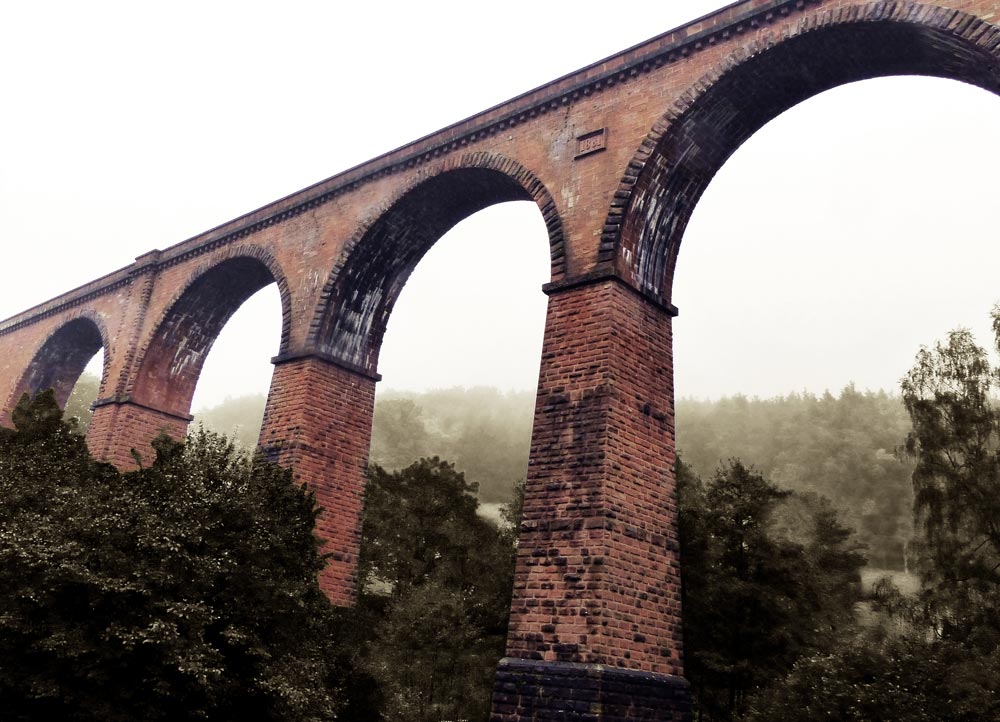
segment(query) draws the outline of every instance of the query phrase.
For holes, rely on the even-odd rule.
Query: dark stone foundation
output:
[[[638,722],[689,722],[690,695],[687,681],[680,677],[622,669],[603,665],[539,661],[505,658],[499,664],[495,682],[491,722]]]

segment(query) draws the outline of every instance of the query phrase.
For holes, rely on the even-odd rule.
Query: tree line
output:
[[[372,448],[397,469],[372,464],[365,497],[358,605],[348,610],[332,609],[316,591],[315,501],[282,471],[238,451],[234,442],[199,430],[182,446],[160,439],[157,459],[133,477],[92,461],[45,395],[18,405],[15,431],[0,435],[0,481],[5,499],[0,566],[0,586],[9,590],[0,617],[0,703],[17,719],[189,719],[204,718],[390,720],[486,719],[495,664],[503,653],[521,488],[513,479],[504,483],[510,499],[497,520],[486,520],[478,503],[485,495],[471,475],[434,456],[405,462],[433,439],[468,440],[411,396],[381,402]],[[679,428],[686,404],[713,423],[688,422],[677,467],[686,664],[697,720],[854,720],[983,722],[1000,718],[1000,419],[995,400],[1000,373],[965,330],[918,354],[897,398],[845,389],[839,397],[796,395],[768,401],[740,398],[678,404]],[[903,593],[887,576],[865,590],[859,574],[871,553],[909,565],[921,579],[916,594]],[[273,602],[289,628],[272,638],[251,624],[235,593],[255,601],[257,614]],[[170,703],[169,714],[140,707],[145,684]],[[232,488],[250,495],[231,512],[220,502]],[[890,491],[902,485],[909,514],[903,521]],[[879,509],[898,513],[893,524],[872,524]],[[287,564],[295,579],[272,574],[267,564]],[[273,664],[298,646],[302,657],[287,665]],[[295,627],[297,611],[307,610],[312,622]]]
[[[784,489],[825,495],[865,547],[870,566],[880,569],[908,570],[908,542],[912,535],[912,459],[900,453],[911,424],[901,397],[883,392],[860,391],[850,385],[835,395],[802,393],[767,399],[738,396],[711,401],[681,398],[676,404],[678,450],[693,471],[706,479],[730,458],[738,458]],[[370,462],[397,471],[422,458],[440,457],[452,463],[478,486],[477,496],[483,504],[499,505],[510,501],[515,480],[521,478],[527,465],[534,401],[532,392],[501,392],[492,388],[455,388],[416,393],[388,392],[377,397],[373,421]],[[197,413],[194,423],[232,437],[247,449],[255,446],[266,400],[261,394],[234,398]],[[88,419],[87,399],[97,398],[97,378],[82,379],[67,404],[67,415]]]

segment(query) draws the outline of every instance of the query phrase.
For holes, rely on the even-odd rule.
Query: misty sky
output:
[[[120,267],[152,248],[163,248],[721,6],[721,2],[630,2],[629,13],[611,13],[605,3],[512,1],[482,7],[468,2],[384,3],[246,3],[21,3],[4,8],[0,45],[3,132],[0,136],[0,224],[4,253],[0,271],[0,317],[6,317]],[[900,78],[869,81],[828,92],[785,113],[749,140],[724,166],[696,210],[682,246],[674,292],[677,393],[684,396],[759,395],[858,387],[895,389],[918,347],[967,324],[987,343],[989,309],[1000,297],[992,170],[1000,166],[1000,100],[984,91],[942,80]],[[405,288],[390,323],[380,365],[384,387],[413,389],[481,384],[520,389],[535,386],[545,303],[540,287],[548,278],[548,242],[536,207],[523,203],[490,208],[465,221],[430,251]],[[244,305],[210,354],[194,407],[266,388],[280,328],[277,294],[271,287]]]

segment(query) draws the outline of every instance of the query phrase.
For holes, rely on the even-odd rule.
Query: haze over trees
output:
[[[747,720],[802,722],[818,719],[855,720],[976,722],[1000,719],[1000,514],[1000,409],[997,404],[1000,372],[966,329],[952,331],[945,342],[921,350],[902,383],[903,401],[913,426],[905,447],[916,463],[912,479],[915,495],[915,561],[922,585],[916,597],[904,597],[887,578],[875,585],[869,622],[847,630],[837,646],[799,660],[786,676],[754,698]],[[1000,353],[1000,306],[992,314],[997,349]]]
[[[737,396],[714,401],[680,400],[677,405],[678,446],[685,461],[701,476],[708,476],[729,457],[736,457],[751,465],[780,488],[820,494],[830,499],[845,524],[855,529],[873,567],[900,570],[907,569],[907,544],[912,534],[912,461],[899,453],[912,426],[900,398],[881,392],[861,392],[849,385],[837,397],[827,392],[819,396],[806,393],[768,399]]]
[[[846,387],[837,395],[796,394],[767,400],[732,397],[713,402],[682,400],[677,405],[680,459],[677,470],[683,579],[685,654],[698,721],[804,722],[817,719],[899,722],[990,722],[1000,718],[1000,471],[999,371],[967,330],[918,354],[898,397]],[[362,581],[357,607],[336,613],[328,638],[332,664],[327,686],[343,721],[486,719],[495,665],[503,653],[521,488],[531,424],[532,395],[454,389],[417,394],[388,394],[377,401],[359,573]],[[866,563],[882,569],[909,569],[920,575],[916,593],[904,593],[886,576],[866,590],[859,575]],[[205,420],[256,430],[260,421],[240,422],[264,401],[250,398],[202,414]],[[511,501],[498,523],[484,519],[480,502]],[[1000,308],[993,320],[1000,352]]]
[[[856,530],[872,567],[899,570],[907,569],[907,543],[912,533],[912,461],[899,454],[911,425],[900,398],[883,392],[862,392],[849,385],[837,395],[792,394],[767,400],[740,396],[711,401],[680,399],[677,404],[678,447],[686,463],[702,478],[709,478],[730,458],[739,458],[782,489],[818,493],[828,498],[846,525]],[[503,392],[490,388],[455,388],[416,393],[389,392],[376,398],[370,461],[387,469],[401,469],[423,457],[447,458],[477,486],[480,502],[493,506],[510,500],[513,482],[526,474],[534,401],[532,392]],[[264,396],[243,396],[199,412],[195,420],[252,448],[256,441],[264,405]]]
[[[501,392],[493,388],[480,387],[470,389],[458,388],[433,390],[422,393],[390,392],[377,396],[373,422],[370,462],[390,470],[402,469],[422,458],[438,457],[449,460],[472,481],[478,485],[477,497],[485,504],[507,503],[512,498],[514,481],[524,477],[528,459],[534,399],[532,392]],[[249,448],[255,446],[264,410],[265,398],[261,395],[249,395],[227,400],[222,404],[198,412],[193,423],[203,423],[207,428],[234,437],[241,444]]]

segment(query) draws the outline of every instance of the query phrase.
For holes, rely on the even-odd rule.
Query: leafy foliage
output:
[[[366,681],[352,697],[353,719],[369,721],[377,719],[437,722],[441,719],[487,719],[493,675],[504,649],[513,575],[515,533],[511,523],[520,506],[507,507],[499,528],[478,515],[475,488],[449,463],[434,458],[423,459],[399,471],[391,472],[372,466],[366,493],[360,566],[362,592],[354,616],[356,628],[370,630],[358,641],[359,653],[353,664]]]
[[[907,565],[908,542],[912,535],[911,463],[897,454],[911,426],[900,399],[883,393],[861,392],[849,385],[836,397],[828,393],[822,395],[796,394],[770,399],[751,399],[741,396],[712,401],[679,400],[677,407],[678,446],[685,460],[699,475],[708,476],[725,458],[736,457],[753,466],[777,486],[799,492],[812,492],[828,498],[844,524],[857,530],[859,541],[866,546],[870,563],[877,567],[903,570]]]
[[[785,674],[802,655],[827,648],[836,640],[838,632],[853,621],[853,607],[860,597],[860,570],[865,558],[857,552],[850,531],[840,525],[828,503],[815,496],[798,496],[782,491],[736,459],[731,461],[706,485],[682,463],[678,463],[686,671],[694,692],[699,716],[711,719],[731,719],[744,713],[749,695],[776,675]]]
[[[881,639],[868,633],[850,638],[823,654],[802,658],[786,678],[754,699],[747,722],[814,722],[821,719],[836,722],[988,722],[1000,718],[1000,698],[995,681],[1000,678],[1000,653],[984,657],[956,644],[943,641],[929,642],[915,631],[905,635]]]
[[[22,399],[13,415],[16,431],[0,431],[0,627],[0,703],[5,719],[130,720],[310,720],[331,719],[336,710],[337,656],[331,646],[337,620],[315,577],[322,563],[313,529],[317,509],[312,495],[294,485],[287,471],[237,452],[230,442],[200,430],[182,446],[163,437],[156,442],[158,457],[151,467],[126,475],[91,459],[81,438],[63,421],[50,391]]]
[[[921,532],[921,574],[925,587],[924,600],[942,635],[951,639],[972,641],[987,652],[1000,646],[1000,414],[995,399],[1000,370],[992,367],[985,352],[964,328],[950,333],[946,344],[920,350],[914,366],[902,381],[904,403],[913,421],[913,429],[906,446],[917,462],[913,475],[914,508]],[[992,313],[1000,349],[1000,306]]]

